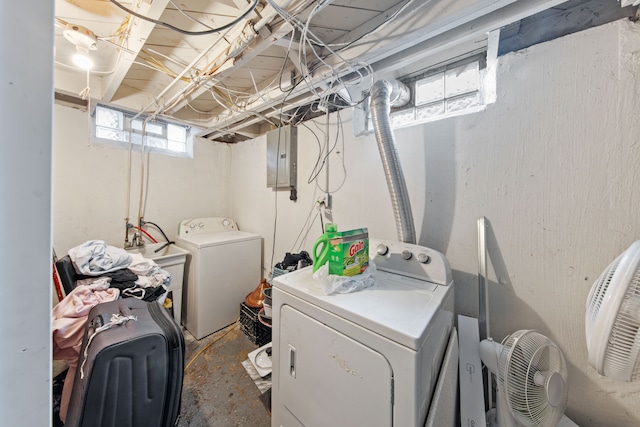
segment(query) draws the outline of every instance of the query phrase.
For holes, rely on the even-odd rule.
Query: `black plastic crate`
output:
[[[245,303],[241,303],[240,308],[240,327],[242,331],[250,340],[252,342],[258,346],[263,346],[271,341],[271,327],[265,325],[258,320],[258,313],[260,309],[248,307]]]

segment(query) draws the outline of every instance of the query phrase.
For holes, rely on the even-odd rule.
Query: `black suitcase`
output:
[[[66,420],[65,427],[166,427],[176,425],[179,414],[183,381],[185,342],[180,328],[166,310],[156,302],[146,302],[132,298],[127,298],[96,305],[90,312],[79,358]]]

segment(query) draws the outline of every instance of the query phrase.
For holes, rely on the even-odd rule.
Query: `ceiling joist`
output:
[[[128,35],[126,38],[126,50],[121,50],[115,61],[114,67],[115,71],[106,78],[102,95],[103,102],[110,102],[113,98],[119,88],[144,45],[155,27],[155,24],[132,16],[128,31]],[[140,7],[137,12],[152,19],[158,20],[169,3],[169,0],[155,0],[150,3],[142,2]]]
[[[203,0],[165,0],[119,1],[159,24],[133,16],[123,32],[123,22],[127,15],[110,1],[99,2],[56,0],[57,20],[88,28],[97,35],[100,49],[90,52],[96,68],[88,74],[70,65],[75,48],[63,35],[63,29],[56,27],[56,92],[61,93],[81,93],[87,84],[91,86],[93,99],[150,116],[165,115],[204,129],[200,134],[212,139],[225,140],[252,137],[272,126],[320,113],[314,104],[336,92],[345,103],[351,93],[353,103],[360,101],[374,79],[402,77],[487,48],[487,33],[501,30],[500,48],[521,47],[520,39],[537,42],[549,32],[540,29],[554,25],[554,35],[558,36],[582,23],[573,18],[596,25],[630,13],[616,0],[363,0],[222,0],[214,2]]]

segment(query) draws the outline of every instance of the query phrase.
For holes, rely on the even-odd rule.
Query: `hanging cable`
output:
[[[154,49],[148,47],[144,50],[146,50],[154,54],[162,57],[183,68],[187,67],[189,64],[179,59],[176,59],[162,53]]]
[[[364,75],[361,73],[360,68],[365,68],[369,73],[371,84],[373,84],[373,71],[369,64],[363,63],[352,63],[343,58],[340,54],[332,49],[309,29],[311,20],[322,8],[326,6],[325,2],[318,3],[311,12],[305,23],[294,16],[285,11],[273,0],[267,0],[268,4],[287,22],[300,32],[300,49],[297,51],[299,56],[298,61],[305,66],[303,67],[308,71],[301,76],[310,92],[321,98],[327,95],[334,89],[333,85],[337,82],[340,86],[345,87],[352,84],[357,84],[364,79]],[[333,54],[336,57],[359,79],[355,82],[344,81],[340,76],[341,74],[337,69],[326,62],[325,59]],[[327,88],[319,92],[317,88],[312,83],[311,77],[319,70],[324,67],[328,68],[333,79],[329,84],[329,77],[325,78]],[[308,55],[306,49],[309,46],[313,54],[321,64],[312,69],[307,60]],[[314,47],[314,44],[328,50],[329,54],[322,58]],[[349,106],[356,106],[365,100],[355,102],[346,100]]]
[[[234,323],[227,327],[227,329],[221,336],[217,337],[196,353],[191,359],[185,366],[184,371],[187,371],[191,365],[195,362],[198,357],[214,344],[219,341],[226,337],[231,332],[236,329],[236,326],[240,323],[238,318]]]
[[[171,244],[176,243],[169,239],[160,226],[153,222],[149,221],[144,221],[144,224],[149,224],[153,226],[158,229],[166,241],[167,243]]]
[[[323,155],[323,149],[319,138],[315,132],[308,126],[302,122],[302,126],[306,127],[313,135],[315,138],[318,146],[319,152],[316,162],[307,181],[308,185],[312,183],[320,172],[321,169],[317,170],[318,166],[322,160],[324,162]]]
[[[135,226],[132,227],[135,229],[136,229],[145,235],[154,243],[158,243],[158,241],[150,234],[145,230],[139,227]]]
[[[269,267],[271,271],[270,281],[274,280],[273,279],[273,269],[275,250],[275,244],[277,232],[278,204],[277,187],[275,192],[274,190],[274,221],[273,228],[272,245],[272,249]],[[292,93],[297,86],[299,82],[298,82],[289,90],[284,98],[283,103],[280,110],[280,117],[282,117],[282,109],[287,99]],[[280,145],[281,131],[282,127],[280,126],[278,129],[278,142],[276,152],[279,153],[280,151]],[[276,162],[276,171],[275,182],[278,183],[278,172],[279,174],[278,162]]]
[[[139,56],[146,62],[134,61],[135,65],[136,64],[159,71],[173,78],[176,78],[178,74],[172,70],[166,65],[162,62],[156,58],[144,49],[141,49]],[[188,77],[184,76],[179,79],[184,82],[190,82],[192,79]]]
[[[88,68],[86,71],[87,81],[87,85],[83,91],[79,94],[83,100],[87,100],[87,125],[88,135],[87,146],[91,146],[91,113],[90,90],[91,92],[90,85],[90,71]]]
[[[146,215],[146,209],[147,205],[149,188],[150,172],[150,163],[152,147],[151,146],[145,155],[146,159],[146,163],[144,183],[145,183],[144,190],[144,200],[142,210],[142,214],[141,219]]]
[[[204,31],[189,31],[181,29],[165,22],[150,18],[129,9],[115,0],[111,0],[109,1],[124,11],[136,17],[152,23],[156,24],[185,35],[206,35],[222,31],[235,25],[247,17],[251,13],[252,13],[258,4],[259,0],[254,0],[247,10],[231,22],[220,27],[214,28]]]
[[[129,226],[131,197],[132,173],[132,151],[133,147],[132,134],[132,128],[130,125],[128,133],[129,135],[128,165],[127,182],[128,182],[126,194],[126,200],[125,233],[125,248],[128,243]]]
[[[277,185],[279,176],[279,162],[276,162],[276,170],[275,179],[276,185],[274,193],[274,221],[272,241],[272,250],[269,268],[270,268],[272,272],[271,274],[270,281],[272,284],[273,276],[273,268],[274,262],[275,246],[277,231],[278,205],[278,196]],[[281,138],[282,128],[280,125],[278,128],[278,141],[276,149],[276,153],[280,154],[280,144]]]
[[[138,221],[138,225],[142,225],[139,223],[141,222],[143,205],[143,198],[145,182],[145,163],[144,161],[146,128],[147,124],[151,117],[146,117],[142,123],[141,140],[141,166],[140,189],[139,198]],[[133,119],[130,126],[133,127]]]
[[[265,104],[270,105],[270,100],[265,99],[258,88],[257,84],[252,71],[248,63],[246,67],[247,68],[255,90],[255,95],[257,98],[262,100]],[[269,91],[270,89],[271,84],[275,82],[276,78],[274,76],[274,79],[263,88],[263,91]],[[276,108],[272,106],[270,108],[276,112],[277,112],[277,108]],[[253,101],[248,101],[251,102]]]
[[[202,25],[202,26],[211,30],[214,28],[206,24],[194,17],[189,14],[172,0],[169,0],[169,4],[170,3],[184,16],[196,23]]]
[[[312,196],[313,203],[310,208],[309,212],[301,229],[299,233],[291,247],[291,252],[300,251],[302,244],[306,238],[311,228],[315,222],[318,216],[319,211],[318,208],[318,203],[315,198],[317,188],[314,188],[314,192]],[[316,216],[313,216],[313,219],[310,224],[309,222],[315,210]],[[299,242],[299,245],[296,250],[296,244],[297,246]],[[304,231],[304,236],[302,235]]]
[[[345,147],[344,130],[343,125],[340,113],[340,110],[337,110],[336,113],[338,125],[338,130],[337,128],[338,135],[336,136],[336,144],[337,140],[339,134],[340,137],[342,148],[341,150],[336,152],[336,154],[339,154],[342,161],[341,163],[343,172],[343,178],[341,183],[333,190],[326,188],[327,192],[332,193],[337,193],[343,187],[345,183],[347,178],[347,174],[346,167],[344,160],[344,153]]]
[[[330,155],[335,149],[340,135],[340,131],[336,133],[336,138],[333,144],[329,150],[328,144],[327,147],[328,151],[323,155],[322,162],[317,170],[315,170],[315,174],[309,178],[308,183],[316,181],[321,171],[323,170],[327,163]],[[326,189],[319,188],[325,193],[330,189]],[[329,139],[329,135],[327,133],[326,137],[327,141]]]
[[[414,0],[408,0],[390,16],[381,24],[375,27],[371,30],[365,33],[353,40],[345,43],[329,44],[326,46],[336,47],[340,47],[337,51],[342,51],[355,43],[361,40],[370,36],[384,28],[392,22],[413,3],[416,1]],[[426,5],[426,4],[431,2],[431,0],[427,0],[422,6]]]

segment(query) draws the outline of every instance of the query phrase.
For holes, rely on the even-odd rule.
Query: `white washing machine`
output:
[[[373,287],[349,294],[325,295],[320,285],[313,279],[311,266],[274,278],[273,303],[273,331],[272,420],[273,427],[380,426],[415,427],[424,425],[454,319],[454,295],[452,274],[446,258],[439,252],[421,246],[370,239],[370,254],[378,268]]]
[[[198,340],[235,322],[239,315],[240,306],[247,294],[254,290],[260,281],[262,259],[261,255],[262,245],[261,236],[237,230],[237,226],[233,220],[226,218],[198,218],[185,220],[180,223],[176,245],[191,252],[186,261],[183,291],[182,324]]]

